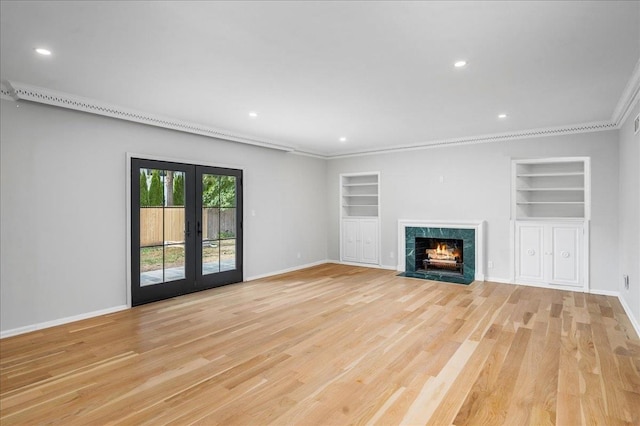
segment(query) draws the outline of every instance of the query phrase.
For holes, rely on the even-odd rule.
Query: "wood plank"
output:
[[[399,277],[392,271],[328,264],[291,273],[214,289],[6,339],[0,340],[0,423],[4,425],[43,424],[307,424],[561,424],[640,424],[640,342],[617,299],[611,297],[477,281],[468,286]]]

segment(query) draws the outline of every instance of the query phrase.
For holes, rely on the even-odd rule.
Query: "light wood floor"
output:
[[[203,292],[0,341],[1,374],[0,401],[2,425],[21,424],[226,424],[258,425],[269,424],[326,425],[361,424],[468,424],[497,425],[594,424],[605,425],[640,424],[640,343],[617,298],[485,282],[467,286],[396,277],[392,271],[334,265],[325,265],[293,273]]]

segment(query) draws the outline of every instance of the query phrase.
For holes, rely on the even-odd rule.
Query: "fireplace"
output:
[[[463,247],[463,239],[429,238],[415,237],[415,257],[416,261],[415,270],[418,272],[439,272],[443,274],[448,274],[460,276],[464,276]]]
[[[483,245],[484,221],[471,222],[398,220],[398,252],[404,255],[399,257],[398,271],[403,272],[399,275],[410,277],[450,282],[462,284],[470,284],[475,280],[484,281],[483,260]]]

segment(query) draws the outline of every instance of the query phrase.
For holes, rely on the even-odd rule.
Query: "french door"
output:
[[[132,158],[131,163],[131,225],[132,305],[138,305],[179,295],[232,283],[241,282],[243,278],[242,251],[242,171],[238,170]]]

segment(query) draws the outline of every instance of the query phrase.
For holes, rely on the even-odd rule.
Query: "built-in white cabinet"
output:
[[[341,228],[341,261],[374,264],[379,264],[380,259],[379,248],[380,223],[379,218],[380,205],[379,192],[380,172],[367,172],[365,173],[352,173],[340,175],[340,206]]]
[[[572,288],[588,290],[589,274],[588,262],[590,203],[590,157],[559,157],[557,158],[517,159],[512,161],[512,181],[511,216],[513,221],[515,278],[517,283],[547,286],[566,286]]]
[[[378,236],[379,232],[378,219],[352,219],[342,219],[342,260],[348,262],[354,262],[374,264],[379,264],[379,259],[378,253],[379,251]]]
[[[518,221],[515,225],[515,268],[516,282],[526,284],[534,284],[566,286],[584,288],[587,282],[587,261],[588,233],[587,222],[578,220],[574,221],[565,220],[557,222]]]

